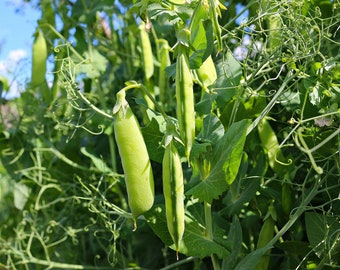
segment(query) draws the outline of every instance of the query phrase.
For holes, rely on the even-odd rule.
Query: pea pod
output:
[[[158,51],[158,60],[160,64],[159,71],[159,78],[158,82],[159,88],[159,94],[161,103],[164,105],[167,103],[170,103],[169,100],[171,96],[169,92],[170,90],[167,76],[165,71],[166,67],[170,66],[171,62],[170,61],[169,50],[170,48],[167,40],[163,39],[159,39],[158,41],[157,39]]]
[[[260,232],[257,244],[257,249],[264,247],[274,236],[274,232],[276,215],[275,209],[272,203],[269,207],[268,212],[265,218],[265,220]],[[260,261],[256,267],[255,270],[264,270],[268,269],[269,264],[270,260],[270,254],[271,250],[270,249],[261,257]]]
[[[181,136],[184,142],[185,148],[185,154],[189,160],[190,152],[195,136],[195,117],[194,102],[193,83],[192,76],[190,70],[189,64],[188,57],[185,50],[186,49],[183,45],[179,45],[176,66],[176,106],[177,117],[179,122],[179,127]]]
[[[114,126],[114,132],[124,172],[130,210],[131,210],[134,222],[134,230],[136,230],[136,218],[147,211],[152,207],[154,200],[154,182],[152,170],[148,153],[140,128],[139,124],[130,107],[125,98],[125,92],[124,90],[117,93],[117,102],[113,110],[115,115]]]
[[[151,78],[154,72],[154,68],[153,59],[152,49],[148,33],[146,30],[146,25],[143,21],[139,27],[141,41],[142,57],[142,61],[145,77],[148,81]]]
[[[273,51],[278,48],[281,44],[282,34],[283,33],[282,28],[282,19],[277,6],[276,2],[272,0],[266,0],[261,2],[261,8],[269,13],[270,15],[266,16],[266,22],[268,30],[268,48]]]
[[[170,234],[175,245],[177,257],[178,260],[178,255],[179,245],[183,235],[185,226],[184,219],[184,193],[183,174],[182,167],[179,154],[175,146],[172,141],[166,146],[162,164],[163,166],[163,191],[165,199],[166,212],[167,226]]]
[[[217,41],[218,48],[218,52],[222,50],[222,43],[221,28],[218,21],[218,16],[221,16],[221,13],[220,8],[225,9],[225,7],[217,0],[208,0],[209,10],[210,18],[212,22],[213,29],[215,37]]]
[[[48,54],[47,51],[47,47],[45,39],[43,34],[39,29],[36,36],[33,44],[32,53],[32,71],[31,84],[35,87],[40,85],[44,83],[45,82],[46,66],[46,62]]]

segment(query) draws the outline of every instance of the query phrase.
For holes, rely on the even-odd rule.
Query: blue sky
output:
[[[34,9],[28,4],[22,4],[23,0],[0,0],[0,77],[4,76],[8,81],[11,86],[10,92],[3,95],[7,98],[11,98],[18,95],[18,93],[24,89],[24,85],[30,76],[31,62],[31,51],[33,40],[33,36],[37,23],[38,18],[40,18],[40,11]],[[20,8],[20,13],[15,11]]]

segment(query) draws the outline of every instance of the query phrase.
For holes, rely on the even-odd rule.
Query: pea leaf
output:
[[[154,114],[151,110],[147,110],[150,119],[151,119],[148,125],[142,128],[141,129],[144,139],[145,143],[147,147],[150,159],[157,162],[161,163],[163,158],[164,149],[161,147],[160,143],[162,140],[166,129],[166,125],[163,117],[159,115]]]
[[[224,60],[218,63],[216,67],[217,71],[217,79],[214,86],[214,90],[217,94],[216,101],[218,107],[223,107],[225,102],[229,101],[236,93],[238,89],[242,75],[242,68],[239,62],[235,58],[232,53],[233,52],[228,51]]]
[[[107,165],[104,161],[103,159],[99,158],[93,154],[87,151],[85,147],[81,147],[80,150],[82,154],[89,158],[90,158],[93,163],[93,164],[100,172],[108,174],[112,174],[113,172]]]
[[[185,221],[185,231],[179,248],[179,252],[188,256],[197,256],[202,258],[215,254],[221,258],[228,256],[230,252],[226,248],[214,241],[209,240],[205,236],[204,226],[197,220],[191,217],[186,216]],[[160,239],[167,245],[171,248],[175,250],[175,246],[172,243],[171,237],[168,231],[166,222],[165,209],[165,205],[159,204],[154,206],[151,210],[145,213],[144,215],[148,223],[151,228]]]
[[[247,120],[243,120],[233,124],[220,140],[216,144],[213,150],[211,162],[211,171],[208,177],[203,181],[199,182],[199,184],[190,189],[187,193],[187,195],[191,195],[197,198],[201,201],[211,202],[225,191],[234,180],[237,174],[241,162],[246,135],[246,131],[250,122]]]
[[[31,188],[22,183],[15,183],[14,188],[14,205],[17,209],[22,210],[23,210],[27,201],[28,200],[31,193]]]
[[[260,261],[262,256],[270,249],[273,247],[267,245],[263,247],[258,249],[250,253],[240,261],[234,269],[235,270],[243,270],[248,269],[246,270],[251,270],[255,269],[257,265]]]
[[[307,235],[310,245],[314,248],[315,252],[319,257],[323,255],[324,249],[324,245],[320,245],[325,239],[326,238],[326,234],[329,229],[327,229],[328,225],[324,215],[318,213],[310,212],[306,212],[305,215],[305,219]]]
[[[80,64],[79,69],[79,73],[83,73],[89,78],[93,79],[99,77],[99,75],[105,71],[107,66],[108,60],[95,49],[92,49],[91,53],[89,52],[85,52],[84,55],[86,59],[89,59],[89,62],[87,62]]]
[[[194,69],[200,67],[201,65],[211,54],[214,47],[213,44],[213,32],[211,20],[207,20],[207,12],[203,5],[199,5],[195,13],[193,20],[195,20],[191,23],[190,38],[190,44],[194,50],[191,55],[189,60],[190,62],[190,67]]]
[[[237,178],[231,185],[226,196],[223,201],[227,207],[222,210],[223,215],[225,212],[229,217],[238,213],[244,206],[244,204],[252,200],[255,196],[256,192],[260,186],[261,181],[261,177],[257,177],[253,178],[249,177],[245,177],[250,174],[249,170],[250,164],[249,166],[248,158],[245,153],[240,167]],[[253,169],[254,175],[258,176],[263,174],[263,168],[265,168],[265,160],[262,154],[259,159],[256,165],[256,169]]]
[[[233,217],[233,221],[230,227],[227,240],[228,239],[232,244],[232,250],[231,254],[226,258],[228,259],[223,260],[222,267],[222,269],[232,269],[234,268],[238,258],[240,251],[241,253],[242,245],[242,228],[240,223],[239,220],[236,215]]]

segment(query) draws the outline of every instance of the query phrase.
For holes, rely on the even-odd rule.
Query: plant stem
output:
[[[211,204],[207,202],[204,202],[205,221],[206,227],[206,237],[211,241],[213,241],[213,236],[212,219]],[[214,270],[220,270],[220,266],[216,254],[212,254],[211,257],[212,262]]]

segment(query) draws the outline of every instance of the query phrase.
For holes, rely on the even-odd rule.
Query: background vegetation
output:
[[[140,1],[76,0],[42,0],[35,3],[42,13],[36,33],[33,61],[32,75],[24,93],[18,98],[9,101],[1,100],[0,143],[0,269],[256,269],[259,263],[265,263],[264,269],[340,269],[340,216],[339,111],[340,93],[339,34],[339,0],[294,0],[230,1],[217,8],[219,26],[215,25],[213,15],[193,13],[199,1]],[[199,68],[204,60],[211,56],[217,71],[217,80],[212,82],[197,79],[195,85],[196,139],[191,152],[191,167],[185,159],[184,149],[180,148],[185,176],[186,226],[178,262],[165,223],[161,162],[164,150],[162,144],[165,128],[161,113],[139,89],[128,91],[128,100],[141,125],[152,163],[155,181],[156,198],[153,208],[138,220],[138,229],[132,233],[133,223],[128,207],[123,173],[113,134],[112,113],[116,94],[130,80],[145,86],[165,113],[176,121],[174,86],[175,62],[174,45],[183,41],[177,34],[175,25],[190,23],[193,18],[197,19],[188,41],[190,45],[190,62],[192,70]],[[146,55],[140,35],[147,27],[152,50],[152,59]],[[202,168],[208,159],[211,170],[202,178]],[[169,57],[162,62],[162,45],[167,44],[165,52]],[[0,85],[0,91],[6,91],[7,83],[4,79]],[[239,24],[237,18],[246,13],[248,17]],[[211,1],[201,2],[208,7]]]

